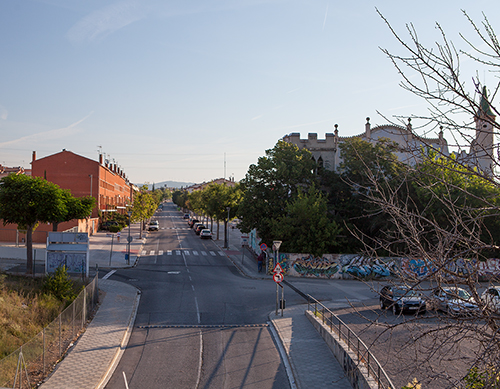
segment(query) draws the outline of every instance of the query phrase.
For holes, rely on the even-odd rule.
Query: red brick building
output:
[[[36,152],[33,152],[32,161],[31,175],[35,177],[41,177],[56,184],[63,189],[69,189],[74,197],[93,196],[96,200],[96,205],[90,218],[81,220],[74,220],[58,224],[58,231],[66,231],[70,229],[80,232],[87,232],[91,234],[97,231],[99,224],[99,213],[112,212],[125,213],[127,205],[132,203],[133,193],[135,186],[129,182],[124,173],[117,165],[103,161],[102,153],[97,161],[73,153],[64,149],[58,153],[37,159]],[[0,241],[22,241],[24,235],[17,234],[17,225],[0,225],[2,232]],[[40,224],[33,235],[35,241],[44,242],[46,238],[46,232],[52,230],[52,225]]]

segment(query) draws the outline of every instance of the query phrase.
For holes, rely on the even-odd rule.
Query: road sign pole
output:
[[[279,299],[279,285],[280,284],[276,283],[276,310],[275,314],[277,317],[278,313]]]
[[[284,303],[284,288],[280,283],[281,288],[282,286],[282,291],[281,306],[281,317],[283,317]]]

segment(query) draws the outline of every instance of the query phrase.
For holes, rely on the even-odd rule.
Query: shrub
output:
[[[71,302],[78,296],[75,292],[74,283],[70,280],[68,275],[66,266],[58,267],[53,275],[48,275],[45,279],[43,287],[44,292],[49,293],[53,295],[61,301]]]
[[[113,226],[109,226],[109,231],[113,233],[114,233],[118,232],[122,230],[123,226],[119,225],[111,225]]]

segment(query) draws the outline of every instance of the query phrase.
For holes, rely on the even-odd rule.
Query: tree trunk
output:
[[[58,224],[60,223],[57,222],[53,222],[52,225],[52,230],[53,232],[57,232],[58,228]]]
[[[33,258],[32,241],[33,225],[28,225],[27,227],[26,236],[27,258],[26,270],[26,274],[31,275],[33,275]]]

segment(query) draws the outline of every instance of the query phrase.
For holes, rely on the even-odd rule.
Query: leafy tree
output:
[[[57,231],[58,225],[61,222],[77,219],[83,219],[91,215],[93,209],[95,205],[95,199],[89,196],[77,198],[71,195],[71,192],[68,190],[62,190],[62,194],[66,205],[66,211],[64,215],[58,220],[52,220],[51,222],[53,225],[53,231]]]
[[[172,193],[172,200],[175,204],[181,208],[187,208],[188,193],[185,191],[177,190]]]
[[[299,150],[297,146],[280,140],[272,149],[266,150],[266,155],[258,159],[258,163],[251,165],[244,179],[240,183],[244,194],[238,213],[241,220],[240,227],[244,233],[256,228],[263,241],[269,245],[279,237],[274,236],[273,221],[285,215],[287,205],[298,197],[299,191],[307,190],[318,181],[314,172],[316,165],[309,151],[305,149]]]
[[[140,191],[135,194],[132,206],[132,212],[131,219],[135,221],[141,221],[142,225],[140,232],[140,238],[142,238],[142,230],[144,229],[144,225],[145,221],[153,216],[158,206],[158,203],[154,196],[148,191],[148,188],[145,184],[140,190]]]
[[[327,215],[327,205],[325,197],[312,186],[307,192],[299,192],[297,198],[288,203],[286,207],[286,213],[275,220],[272,221],[272,227],[273,235],[279,237],[282,241],[281,251],[293,253],[309,253],[316,256],[320,256],[325,253],[329,253],[333,252],[334,247],[338,245],[338,235],[342,230],[335,221],[330,221]]]
[[[79,216],[83,215],[82,210],[79,206],[83,204],[71,197],[68,192],[61,189],[55,184],[47,181],[39,177],[34,177],[23,175],[10,175],[0,180],[0,216],[4,224],[17,224],[19,227],[26,228],[27,264],[27,273],[32,274],[33,261],[32,238],[32,234],[39,223],[49,223],[55,221],[65,221],[73,219],[76,214]]]

